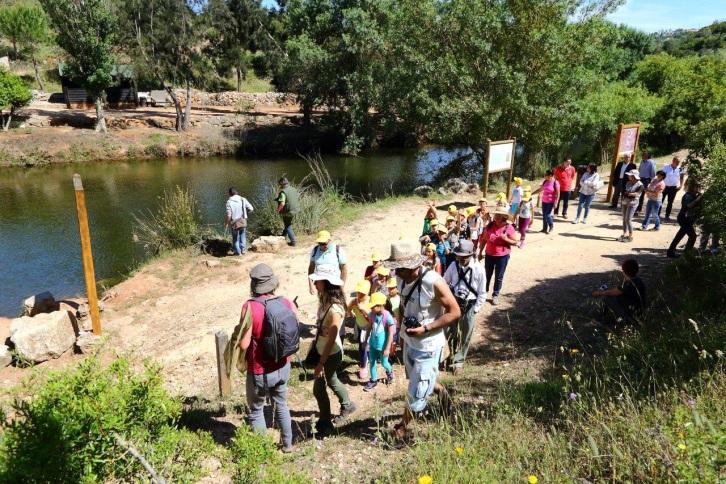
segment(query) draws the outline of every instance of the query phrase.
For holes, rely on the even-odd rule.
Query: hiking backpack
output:
[[[291,308],[286,305],[281,297],[258,298],[254,300],[263,305],[264,309],[264,316],[262,328],[262,338],[261,343],[263,356],[269,361],[278,361],[294,354],[299,350],[300,329],[297,317]]]

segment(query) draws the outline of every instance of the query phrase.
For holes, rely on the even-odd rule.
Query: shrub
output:
[[[230,450],[232,458],[235,463],[235,473],[234,478],[235,482],[244,483],[250,483],[259,482],[261,477],[264,473],[264,465],[275,466],[278,459],[278,455],[274,443],[268,436],[255,433],[246,425],[242,425],[236,429],[235,436],[231,443]]]

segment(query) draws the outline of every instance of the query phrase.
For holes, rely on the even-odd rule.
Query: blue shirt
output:
[[[372,311],[368,314],[371,321],[371,331],[368,343],[371,348],[379,351],[383,351],[388,337],[387,329],[395,324],[393,317],[389,312],[384,310],[381,314],[377,314]]]
[[[646,160],[642,160],[639,169],[639,176],[642,178],[651,179],[655,178],[656,174],[656,165],[655,161],[650,158]]]
[[[327,247],[327,250],[323,252],[320,246],[315,246],[311,254],[310,261],[314,263],[316,267],[320,265],[330,265],[336,267],[347,264],[347,258],[342,248],[338,248],[334,243],[330,242]]]

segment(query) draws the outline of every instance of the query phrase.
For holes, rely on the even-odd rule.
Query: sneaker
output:
[[[554,225],[549,229],[548,233],[550,233],[554,232],[555,228],[554,230]]]
[[[360,368],[358,371],[358,378],[361,380],[366,380],[368,377],[368,372],[366,368]]]
[[[295,452],[296,450],[294,446],[290,445],[291,446],[282,446],[280,449],[280,451],[284,454],[290,454]]]
[[[585,219],[584,219],[580,222],[583,224],[587,224],[587,220]]]
[[[642,231],[646,231],[649,229],[645,226],[642,226],[638,229]]]
[[[548,230],[543,228],[543,229],[539,231],[541,233],[548,234]]]
[[[660,229],[660,228],[661,227],[657,226],[652,230],[657,231],[661,230]]]
[[[577,219],[575,219],[570,223],[575,224],[581,223],[580,222],[580,220],[576,218]]]
[[[357,410],[357,406],[351,402],[349,405],[341,407],[340,415],[334,419],[334,423],[339,423],[344,421],[352,414]]]
[[[367,392],[371,391],[376,388],[378,382],[371,380],[364,386],[363,391]]]
[[[498,295],[494,295],[492,299],[492,303],[491,304],[495,306],[499,304],[499,297]]]
[[[394,375],[392,371],[390,372],[386,372],[386,385],[390,385],[393,381],[394,377]]]
[[[569,218],[568,215],[563,213],[562,218],[567,219]]]

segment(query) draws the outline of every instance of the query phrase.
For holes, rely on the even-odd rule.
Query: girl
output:
[[[438,227],[438,234],[439,238],[436,250],[439,259],[442,267],[442,271],[445,271],[449,263],[449,259],[451,255],[451,248],[450,244],[448,240],[448,232],[445,227]]]
[[[486,226],[492,220],[490,214],[488,210],[488,202],[485,197],[484,198],[479,199],[479,203],[480,215],[483,220],[483,226]]]
[[[515,186],[512,191],[509,202],[510,204],[510,213],[513,217],[513,222],[516,228],[517,225],[519,206],[522,200],[523,190],[522,186],[523,180],[521,177],[514,177]]]
[[[371,289],[370,293],[380,292],[386,295],[388,291],[386,284],[391,274],[389,269],[383,266],[379,266],[375,271],[375,275],[371,281]]]
[[[531,186],[527,186],[523,190],[522,198],[518,210],[517,214],[519,222],[518,229],[520,236],[520,240],[518,246],[519,248],[523,248],[528,227],[530,226],[534,212],[534,206],[532,198]]]
[[[626,173],[628,180],[622,193],[622,207],[623,235],[617,239],[622,242],[632,242],[633,238],[633,230],[632,219],[639,203],[639,197],[644,188],[640,180],[639,172],[636,170],[632,170]]]
[[[533,195],[541,192],[542,211],[543,221],[543,229],[540,231],[547,234],[554,230],[554,223],[553,210],[558,201],[560,188],[559,183],[554,177],[554,174],[552,170],[547,170],[545,174],[545,179],[540,187],[531,194]]]
[[[356,283],[355,296],[350,302],[348,309],[347,316],[355,318],[355,335],[359,350],[359,366],[358,377],[362,380],[367,377],[367,346],[366,346],[368,322],[367,317],[370,310],[369,296],[371,284],[368,280],[363,280]]]
[[[396,352],[396,347],[398,343],[398,329],[399,331],[398,317],[401,301],[398,291],[398,283],[396,277],[390,277],[387,284],[389,295],[388,300],[385,307],[391,314],[396,322],[394,338],[390,354],[395,356]]]
[[[576,217],[572,223],[575,224],[580,223],[580,217],[584,208],[584,215],[581,223],[587,223],[587,218],[589,214],[589,210],[595,195],[601,186],[600,178],[595,164],[589,164],[586,171],[582,176],[580,180],[580,185],[578,205]]]
[[[430,243],[426,245],[424,254],[427,258],[423,265],[428,268],[434,270],[442,276],[442,266],[441,262],[438,257],[437,252],[437,245],[433,243]]]
[[[371,265],[367,266],[364,276],[365,279],[370,281],[374,277],[374,273],[377,268],[382,266],[382,262],[383,258],[379,251],[374,251],[371,256]]]
[[[395,322],[390,312],[383,308],[387,300],[386,296],[380,293],[374,293],[371,297],[371,310],[368,316],[369,325],[368,326],[369,338],[368,342],[370,370],[370,379],[364,388],[364,391],[372,391],[377,385],[377,365],[379,361],[386,372],[386,384],[390,384],[393,380],[393,369],[389,361],[389,357],[395,333]]]
[[[470,222],[471,232],[471,239],[474,245],[475,254],[477,249],[480,236],[482,234],[484,225],[482,216],[481,215],[481,208],[477,207],[474,211],[473,221]]]

